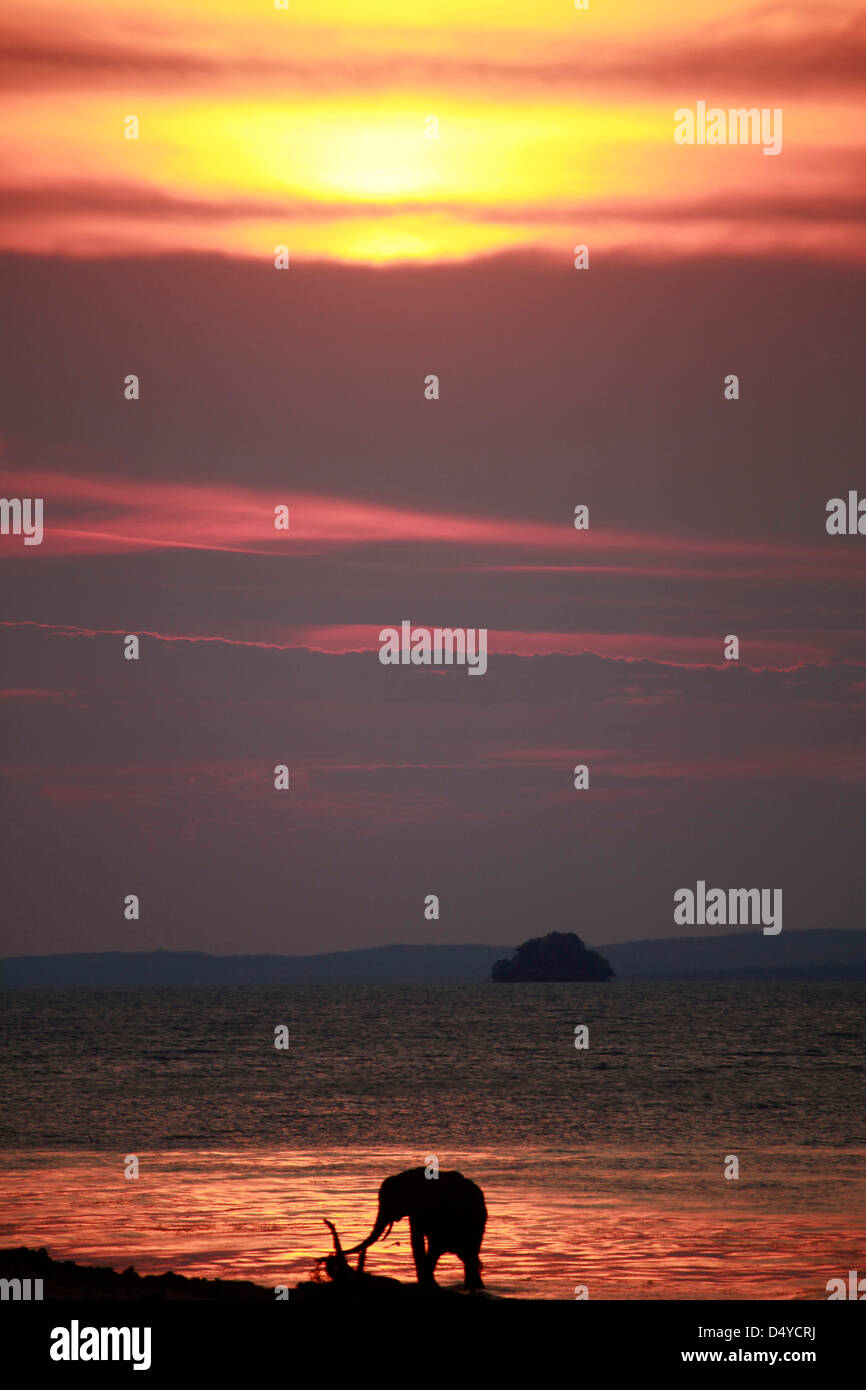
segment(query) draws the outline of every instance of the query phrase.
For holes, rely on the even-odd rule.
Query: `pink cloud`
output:
[[[532,564],[530,554],[492,567],[508,572],[526,569],[580,571],[588,566],[601,572],[671,574],[709,577],[711,560],[715,575],[772,572],[778,576],[864,576],[866,560],[861,552],[829,545],[800,546],[788,543],[627,531],[593,525],[588,531],[575,531],[568,516],[556,522],[436,512],[351,498],[294,492],[290,489],[255,490],[232,484],[190,484],[6,469],[0,477],[0,490],[4,496],[40,497],[44,504],[44,540],[39,547],[25,547],[19,536],[0,536],[0,558],[106,554],[173,549],[218,551],[291,557],[390,544],[421,546],[462,546],[543,554],[544,564]],[[289,508],[289,530],[275,530],[275,507]],[[719,561],[731,567],[720,572]]]
[[[540,632],[521,630],[488,629],[488,655],[530,656],[590,654],[617,661],[646,661],[678,667],[711,666],[735,670],[735,663],[725,662],[722,655],[722,635],[674,636],[657,633]],[[399,627],[403,615],[395,615],[390,621],[374,624],[342,624],[283,628],[270,640],[247,640],[226,636],[161,633],[143,630],[138,635],[167,643],[208,643],[274,650],[304,649],[330,655],[379,651],[379,633],[386,627]],[[836,657],[835,633],[831,632],[824,639],[812,632],[807,639],[791,642],[757,636],[751,639],[741,635],[740,667],[753,668],[793,669],[804,664],[825,665]],[[31,622],[0,621],[0,628],[35,628],[63,637],[125,636],[125,629],[96,629]],[[437,625],[411,621],[413,629],[460,625],[442,620]],[[640,702],[643,693],[635,690],[636,702]]]
[[[598,787],[598,773],[605,782],[618,779],[649,781],[755,781],[788,778],[822,782],[860,784],[866,781],[866,748],[854,751],[848,746],[825,746],[806,748],[799,746],[733,755],[729,757],[676,759],[659,756],[636,757],[619,749],[583,747],[510,749],[488,754],[491,762],[555,770],[567,776],[570,769],[581,762],[591,767]]]
[[[75,697],[78,692],[72,691],[45,689],[11,689],[0,689],[0,699],[17,700],[33,700],[64,701]],[[10,626],[13,624],[2,624],[2,626]]]
[[[516,655],[526,657],[555,654],[574,655],[589,653],[618,660],[649,660],[668,664],[728,666],[723,657],[723,633],[698,636],[672,636],[656,633],[541,632],[536,631],[489,629],[487,643],[488,655]],[[404,615],[401,611],[386,623],[374,625],[339,625],[296,628],[282,634],[285,644],[331,653],[379,651],[379,632],[386,626],[398,627]],[[769,665],[776,667],[825,662],[836,652],[832,641],[821,642],[811,633],[809,639],[789,642],[761,637],[751,640],[741,635],[741,664],[750,666]],[[412,620],[412,629],[456,625],[447,614],[434,624]]]

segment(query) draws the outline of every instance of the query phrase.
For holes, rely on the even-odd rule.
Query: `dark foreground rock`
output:
[[[31,1280],[30,1298],[34,1298],[33,1280],[42,1279],[42,1301],[108,1301],[131,1302],[196,1301],[276,1301],[274,1289],[243,1281],[188,1277],[169,1272],[159,1275],[139,1275],[132,1266],[120,1273],[109,1267],[80,1265],[72,1261],[57,1261],[44,1249],[18,1248],[0,1250],[0,1280]],[[289,1300],[323,1304],[338,1302],[398,1300],[416,1302],[485,1300],[496,1297],[483,1292],[467,1293],[456,1289],[426,1288],[381,1276],[361,1274],[338,1282],[303,1281],[290,1289]],[[11,1300],[24,1294],[24,1289],[4,1285],[4,1300]]]
[[[55,1261],[44,1248],[37,1250],[21,1247],[0,1251],[0,1279],[43,1279],[43,1301],[156,1301],[274,1300],[274,1292],[250,1282],[186,1277],[169,1272],[159,1275],[141,1276],[131,1267],[120,1273],[108,1267],[79,1265],[72,1261]],[[14,1297],[14,1290],[7,1290],[6,1299]]]

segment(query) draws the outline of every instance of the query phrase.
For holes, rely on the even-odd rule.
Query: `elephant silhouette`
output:
[[[408,1216],[414,1262],[419,1285],[435,1284],[434,1274],[437,1262],[444,1253],[454,1253],[463,1262],[466,1289],[483,1289],[479,1254],[487,1218],[484,1195],[480,1187],[457,1171],[442,1172],[436,1177],[427,1177],[425,1167],[417,1167],[387,1178],[380,1185],[376,1221],[368,1237],[345,1254],[362,1254],[397,1222]]]

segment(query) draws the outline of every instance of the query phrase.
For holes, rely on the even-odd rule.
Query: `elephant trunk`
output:
[[[365,1252],[367,1248],[378,1240],[391,1229],[393,1222],[389,1222],[380,1207],[374,1226],[367,1238],[344,1253],[348,1255]]]

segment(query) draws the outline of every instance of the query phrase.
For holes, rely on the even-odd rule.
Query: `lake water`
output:
[[[4,991],[0,1049],[0,1244],[45,1245],[55,1257],[280,1284],[304,1278],[331,1243],[322,1218],[334,1220],[347,1246],[370,1230],[381,1178],[436,1155],[442,1168],[457,1168],[483,1186],[490,1216],[482,1254],[489,1289],[522,1297],[571,1299],[579,1283],[595,1298],[826,1298],[826,1280],[866,1266],[866,1136],[863,1057],[865,986],[861,983],[745,984],[318,987],[272,989]],[[367,1255],[369,1271],[414,1278],[405,1222]],[[438,1266],[441,1283],[459,1282],[462,1267],[448,1256]],[[289,1051],[273,1048],[277,1024],[290,1030]],[[577,1024],[589,1026],[589,1050],[573,1047]],[[124,1179],[124,1158],[138,1155],[140,1178]],[[739,1158],[739,1179],[724,1178],[728,1155]]]

